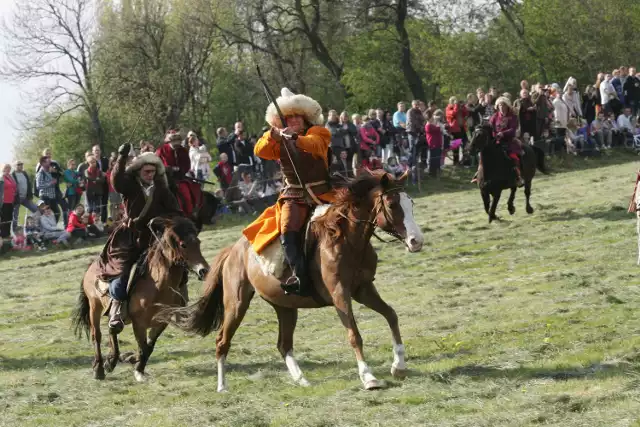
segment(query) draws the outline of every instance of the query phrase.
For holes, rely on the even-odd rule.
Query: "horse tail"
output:
[[[90,318],[90,306],[88,297],[84,290],[83,284],[81,281],[80,289],[80,293],[78,296],[76,305],[72,313],[72,324],[74,328],[74,333],[78,338],[82,338],[83,332],[89,340]]]
[[[546,157],[544,152],[541,148],[533,146],[532,147],[536,157],[536,168],[541,172],[546,175],[550,174],[549,170],[547,169],[545,161],[546,161]]]
[[[196,333],[202,336],[206,336],[212,332],[219,329],[222,324],[224,316],[223,293],[223,267],[231,252],[233,245],[222,250],[215,259],[213,267],[205,279],[205,289],[202,297],[193,304],[186,307],[178,308],[165,308],[159,311],[153,319],[163,323],[169,323],[187,332]]]

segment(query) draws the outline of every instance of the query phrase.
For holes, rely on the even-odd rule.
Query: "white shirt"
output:
[[[562,98],[565,102],[569,108],[569,113],[577,117],[582,117],[582,112],[580,104],[580,100],[579,96],[575,91],[571,94],[565,92]]]
[[[554,112],[554,116],[557,123],[557,127],[562,128],[566,128],[569,118],[569,110],[567,104],[560,98],[556,97],[553,101]]]
[[[621,114],[618,118],[617,120],[618,128],[622,129],[626,129],[631,131],[633,128],[632,123],[631,125],[630,117],[628,117],[623,114]]]
[[[611,83],[611,81],[604,80],[600,85],[600,89],[601,99],[602,105],[608,104],[612,96],[616,93],[615,89]]]

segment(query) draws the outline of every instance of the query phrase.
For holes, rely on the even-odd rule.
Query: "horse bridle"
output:
[[[198,273],[190,268],[188,264],[185,260],[181,253],[179,259],[175,260],[174,263],[175,266],[180,267],[197,274]],[[159,238],[155,231],[153,229],[149,222],[148,227],[151,233],[156,240],[162,252],[163,247],[168,245],[163,238]]]
[[[372,227],[372,235],[382,243],[393,243],[396,241],[402,242],[405,246],[407,245],[404,239],[396,229],[390,216],[384,200],[384,195],[394,192],[398,192],[404,187],[394,187],[384,191],[379,194],[371,214],[367,220],[355,218],[351,218],[341,212],[339,215],[351,222],[358,224],[365,224]],[[386,222],[391,225],[392,229],[391,231],[384,230],[375,220],[382,210],[383,215]],[[384,241],[376,232],[377,228],[383,232],[393,237],[393,240]]]

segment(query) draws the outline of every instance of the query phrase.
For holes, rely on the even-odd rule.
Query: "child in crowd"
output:
[[[13,239],[12,244],[14,250],[23,251],[28,249],[26,238],[23,227],[18,226],[15,230]]]
[[[62,244],[67,246],[68,242],[67,241],[69,236],[67,232],[57,227],[57,222],[55,216],[48,205],[44,210],[44,211],[40,218],[40,230],[44,241],[52,241],[56,244]]]
[[[40,250],[46,250],[39,227],[39,226],[34,217],[30,215],[26,219],[25,228],[24,228],[27,245],[36,248]]]
[[[88,167],[84,173],[86,181],[86,195],[88,207],[88,211],[91,213],[98,212],[98,214],[101,210],[100,206],[103,193],[103,189],[105,177],[98,165],[95,157],[92,156],[87,159],[88,163]]]
[[[85,210],[84,205],[78,204],[75,209],[71,213],[69,219],[69,224],[66,231],[74,238],[78,240],[86,240],[88,237],[88,233],[87,229],[89,225],[93,225],[93,217],[85,217]]]
[[[403,173],[404,173],[403,168],[400,164],[398,164],[395,156],[390,156],[387,161],[385,168],[386,171],[391,174],[396,178],[400,177]]]

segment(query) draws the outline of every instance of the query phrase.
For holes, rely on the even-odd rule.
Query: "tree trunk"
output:
[[[407,14],[407,0],[398,0],[396,8],[396,16],[395,27],[400,39],[402,54],[401,64],[404,75],[408,85],[412,93],[414,99],[422,100],[426,102],[424,88],[422,80],[420,76],[413,66],[411,59],[411,50],[409,37],[405,25]]]
[[[95,106],[90,106],[87,111],[90,117],[91,122],[96,143],[100,146],[101,153],[106,153],[105,142],[105,136],[104,129],[101,122],[99,115],[99,109]]]

